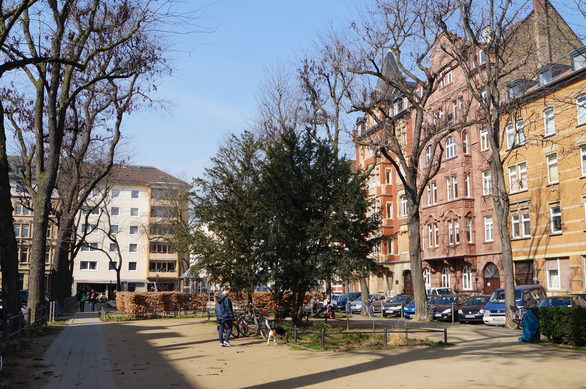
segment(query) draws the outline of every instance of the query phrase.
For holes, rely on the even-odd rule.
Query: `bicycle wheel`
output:
[[[243,320],[239,322],[237,326],[239,334],[240,334],[245,337],[249,337],[254,335],[254,329],[245,321],[247,320]]]
[[[505,326],[510,329],[519,329],[519,324],[518,315],[517,311],[512,310],[507,314],[506,319]]]

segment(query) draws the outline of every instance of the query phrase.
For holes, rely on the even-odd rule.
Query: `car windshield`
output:
[[[436,293],[443,296],[445,295],[449,295],[453,294],[453,291],[451,289],[447,288],[443,289],[436,289]]]
[[[505,294],[504,290],[497,290],[492,293],[492,294],[489,301],[492,303],[504,303],[505,301]],[[522,290],[515,290],[515,300],[517,301],[521,301],[522,294]]]
[[[388,301],[391,303],[401,303],[406,302],[409,300],[409,296],[394,296]]]
[[[457,301],[457,296],[448,296],[444,297],[441,297],[436,300],[435,300],[434,304],[441,305],[447,305],[458,302]]]
[[[571,307],[572,305],[572,299],[568,297],[552,297],[550,298],[545,298],[539,305],[540,308],[547,307]]]
[[[488,299],[487,297],[475,296],[476,297],[471,297],[463,303],[463,305],[468,306],[480,305],[484,305],[487,301]]]
[[[352,300],[354,301],[361,301],[362,300],[362,296],[361,295],[356,298]]]

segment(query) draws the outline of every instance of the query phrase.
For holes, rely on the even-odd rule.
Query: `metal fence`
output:
[[[2,340],[7,341],[11,339],[25,335],[33,328],[45,325],[50,321],[55,321],[57,303],[53,301],[48,304],[36,308],[35,320],[32,321],[31,309],[29,308],[16,315],[8,316],[5,321],[2,322]]]

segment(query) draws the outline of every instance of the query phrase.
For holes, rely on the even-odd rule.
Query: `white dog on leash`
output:
[[[264,323],[266,327],[268,332],[267,337],[267,345],[269,345],[272,337],[272,339],[274,344],[277,345],[277,336],[283,337],[287,334],[286,333],[284,329],[280,327],[271,326],[270,322],[269,322],[268,318],[265,318],[265,323]]]

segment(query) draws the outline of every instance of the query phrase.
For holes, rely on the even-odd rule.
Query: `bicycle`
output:
[[[523,318],[525,313],[523,309],[516,306],[510,306],[510,311],[507,316],[505,325],[507,325],[507,323],[513,323],[514,326],[510,329],[522,329],[523,327]]]
[[[255,330],[251,325],[244,314],[245,313],[240,313],[235,321],[233,336],[238,337],[242,336],[245,337],[250,337],[256,335]]]

